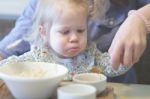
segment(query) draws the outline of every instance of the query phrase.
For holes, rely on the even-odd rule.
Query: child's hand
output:
[[[121,64],[126,66],[130,66],[137,62],[143,53],[146,47],[146,29],[142,21],[137,17],[133,15],[132,15],[128,17],[120,27],[114,38],[110,48],[109,47],[109,51],[112,61],[112,65],[114,69],[118,69],[119,65]]]

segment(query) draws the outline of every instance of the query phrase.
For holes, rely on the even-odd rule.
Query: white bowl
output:
[[[43,99],[51,97],[52,95],[56,90],[61,80],[65,77],[68,72],[67,68],[61,65],[51,63],[39,62],[19,62],[21,63],[8,64],[4,66],[0,67],[0,77],[5,83],[12,94],[15,98],[20,99]]]
[[[90,85],[82,84],[72,84],[64,86],[63,86],[59,88],[58,89],[57,91],[58,99],[96,99],[96,88]]]
[[[73,77],[73,81],[77,83],[86,84],[87,84],[91,85],[95,87],[97,91],[97,95],[98,94],[105,90],[106,88],[107,81],[105,80],[107,79],[106,76],[102,75],[104,74],[90,73],[80,73],[82,74],[77,74]]]

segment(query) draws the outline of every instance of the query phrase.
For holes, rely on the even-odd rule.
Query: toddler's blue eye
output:
[[[78,29],[77,31],[78,33],[82,33],[86,30],[84,29]]]
[[[66,35],[67,34],[70,32],[69,30],[67,31],[61,31],[61,33]]]

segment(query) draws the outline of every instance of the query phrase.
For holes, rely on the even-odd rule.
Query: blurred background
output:
[[[0,41],[6,34],[7,36],[7,32],[8,34],[10,30],[15,26],[15,22],[19,16],[23,11],[26,5],[28,4],[29,0],[0,0]]]
[[[0,0],[0,40],[6,35],[9,33],[11,29],[15,26],[15,22],[19,16],[23,11],[23,10],[27,4],[28,4],[29,0]],[[136,68],[137,77],[139,85],[140,84],[150,84],[150,35],[148,35],[147,41],[148,41],[146,50],[145,51],[143,55],[138,63],[136,63],[134,67]]]

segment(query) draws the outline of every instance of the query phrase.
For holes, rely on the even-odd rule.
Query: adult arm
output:
[[[123,23],[118,30],[118,31],[115,36],[109,49],[109,52],[111,56],[112,62],[112,67],[113,65],[114,69],[118,69],[119,65],[122,64],[126,66],[130,66],[138,61],[141,56],[143,53],[146,47],[146,35],[147,37],[146,29],[145,25],[142,19],[136,15],[132,14],[133,15],[128,16],[124,22]],[[150,4],[149,4],[137,10],[138,12],[142,14],[150,21],[150,14],[149,12],[150,8]]]
[[[28,32],[29,31],[32,24],[32,17],[34,13],[36,6],[37,0],[31,0],[27,6],[24,11],[21,15],[17,21],[15,26],[11,31],[0,43],[0,55],[1,59],[6,58],[9,56],[14,55],[20,55],[29,50],[30,50],[30,46],[29,43],[22,40],[21,41],[18,46],[14,47],[16,48],[9,49],[8,46],[9,45],[17,41],[18,40],[23,39],[23,38]]]

